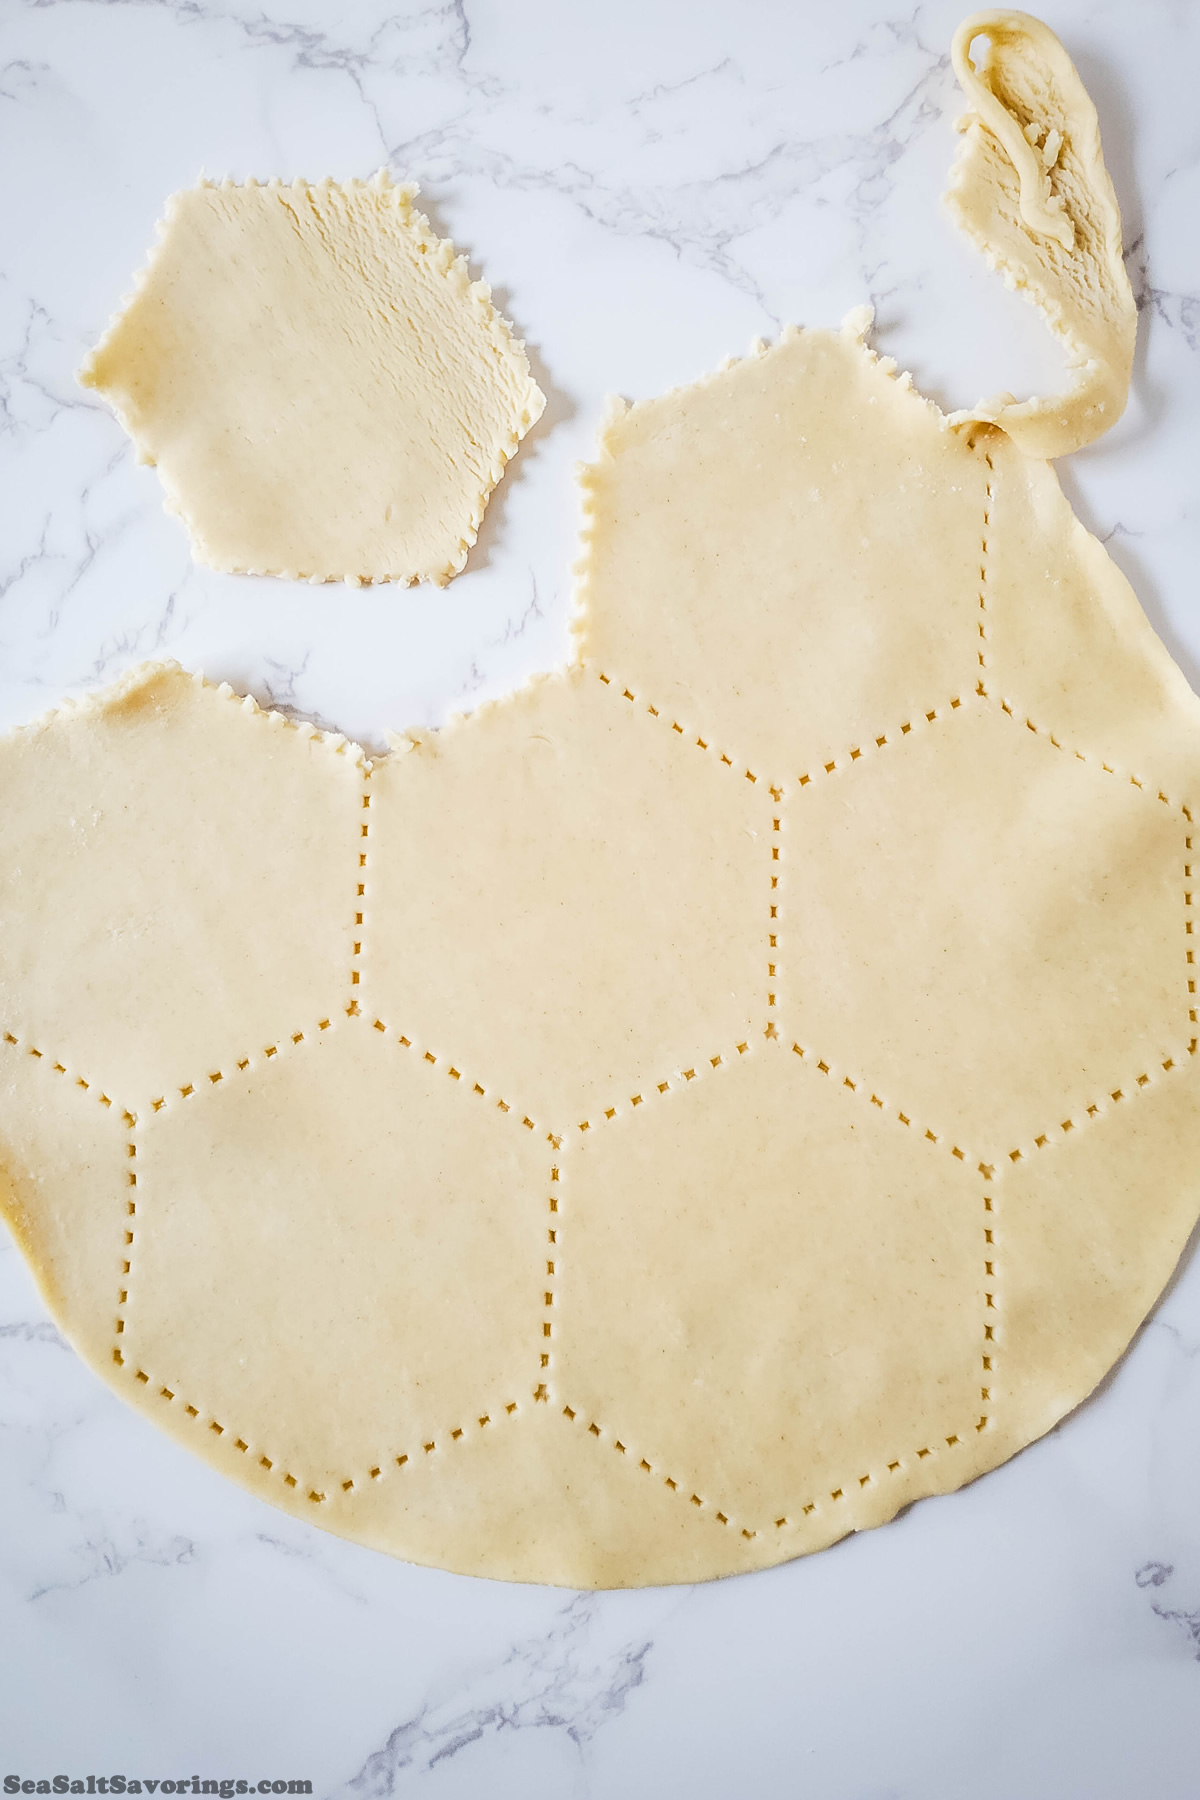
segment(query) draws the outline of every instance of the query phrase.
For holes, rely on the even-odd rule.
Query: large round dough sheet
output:
[[[407,1558],[490,1576],[591,1586],[683,1581],[757,1568],[813,1550],[993,1468],[1063,1417],[1119,1357],[1170,1274],[1196,1217],[1200,1141],[1193,907],[1200,706],[1026,433],[1090,432],[1121,379],[1080,375],[1075,403],[949,421],[870,351],[858,317],[839,332],[795,331],[693,387],[611,414],[584,484],[586,523],[577,660],[439,733],[410,733],[380,760],[176,669],[155,665],[0,742],[7,853],[0,875],[0,1199],[56,1316],[84,1357],[154,1423],[263,1498],[325,1528]],[[1029,40],[996,26],[997,86],[1017,108]],[[995,175],[975,123],[956,192]],[[1065,205],[1086,257],[1106,255],[1068,180]],[[1016,176],[992,184],[1010,237],[1019,216]]]

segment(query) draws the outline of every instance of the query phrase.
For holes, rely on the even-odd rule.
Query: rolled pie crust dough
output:
[[[380,760],[167,666],[145,666],[105,693],[0,741],[8,855],[0,869],[2,1204],[56,1317],[91,1365],[158,1426],[261,1497],[325,1528],[411,1559],[484,1575],[594,1587],[691,1580],[760,1567],[816,1549],[996,1466],[1079,1402],[1121,1353],[1170,1273],[1196,1216],[1200,1141],[1192,900],[1200,708],[1104,550],[1074,519],[1050,468],[990,422],[951,423],[865,347],[862,316],[838,333],[798,330],[691,388],[612,413],[583,482],[587,516],[577,662],[439,733],[410,733]]]
[[[220,571],[348,581],[446,582],[462,568],[505,464],[545,406],[522,346],[493,307],[486,282],[470,283],[465,261],[413,206],[416,187],[394,185],[383,171],[370,182],[204,183],[170,197],[156,248],[134,291],[78,375],[112,405],[144,462],[157,465],[171,511],[183,518],[196,559]]]

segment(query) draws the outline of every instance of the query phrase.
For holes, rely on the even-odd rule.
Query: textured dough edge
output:
[[[951,416],[954,423],[980,421],[998,424],[1031,458],[1048,459],[1079,449],[1107,431],[1124,413],[1131,376],[1138,313],[1123,262],[1119,205],[1103,158],[1097,109],[1061,41],[1039,18],[1016,10],[986,10],[970,16],[956,29],[951,52],[953,67],[971,108],[955,122],[963,136],[953,162],[943,204],[956,226],[1006,284],[1034,307],[1064,351],[1070,381],[1064,392],[1018,401],[1006,393]],[[973,219],[965,196],[972,184],[970,162],[980,133],[992,135],[1013,165],[1019,179],[1021,221],[1031,238],[1050,236],[1070,254],[1079,236],[1059,196],[1033,192],[1035,158],[1012,120],[968,58],[974,37],[998,37],[1024,36],[1075,90],[1074,146],[1084,166],[1090,197],[1102,220],[1102,256],[1117,291],[1120,314],[1106,346],[1101,331],[1090,332],[1037,277],[1037,272],[1016,270],[1006,262],[982,226]]]
[[[804,336],[838,337],[857,347],[867,368],[876,370],[904,391],[944,429],[954,431],[967,420],[964,415],[945,415],[935,401],[919,390],[910,371],[900,371],[895,357],[877,351],[868,340],[875,319],[874,306],[862,303],[846,312],[838,328],[784,324],[774,344],[761,337],[753,338],[745,357],[729,356],[691,381],[680,383],[657,394],[632,402],[612,393],[607,397],[597,431],[595,454],[591,461],[577,461],[574,470],[579,501],[578,553],[569,570],[574,584],[568,628],[570,643],[568,666],[582,665],[588,659],[586,642],[590,612],[590,567],[595,537],[595,494],[599,471],[616,461],[616,432],[627,416],[702,391],[721,382],[732,371],[746,363],[763,357]]]
[[[373,766],[368,751],[347,736],[318,727],[313,722],[259,704],[252,694],[241,694],[227,681],[213,682],[200,671],[186,670],[177,660],[169,658],[139,662],[106,686],[63,699],[28,721],[10,728],[4,735],[15,738],[36,736],[62,718],[101,717],[116,710],[164,676],[177,677],[211,693],[278,729],[295,730],[305,739],[324,745],[332,754],[348,756],[352,763],[364,769]]]
[[[355,179],[340,183],[327,176],[314,184],[301,177],[287,184],[279,177],[263,182],[251,177],[239,184],[231,178],[220,181],[202,177],[196,187],[307,191],[311,189],[351,191],[373,188],[393,195],[403,225],[429,238],[435,250],[429,259],[461,295],[477,307],[480,324],[499,353],[510,360],[524,379],[526,421],[509,433],[472,508],[466,535],[460,539],[457,553],[447,563],[408,574],[385,571],[329,573],[246,566],[215,559],[189,515],[182,495],[143,448],[137,433],[123,408],[101,389],[95,375],[97,362],[109,345],[126,311],[144,288],[158,258],[180,196],[179,192],[169,195],[163,217],[155,223],[155,239],[96,344],[76,370],[76,380],[82,388],[100,392],[133,445],[138,464],[155,468],[164,489],[163,511],[183,524],[194,561],[222,573],[260,576],[319,585],[338,583],[359,587],[383,584],[410,586],[426,581],[442,588],[463,569],[495,489],[523,439],[541,417],[547,400],[533,377],[524,340],[517,336],[511,323],[493,306],[491,286],[484,280],[470,281],[467,255],[456,251],[452,240],[438,236],[427,217],[411,204],[420,191],[417,183],[395,184],[385,168],[369,180]]]

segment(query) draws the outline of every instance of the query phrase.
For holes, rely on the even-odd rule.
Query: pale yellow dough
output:
[[[587,1586],[683,1581],[757,1568],[816,1549],[994,1467],[1077,1405],[1122,1352],[1173,1268],[1200,1206],[1193,816],[1200,801],[1200,708],[1105,552],[1072,517],[1051,470],[988,422],[950,423],[863,345],[861,316],[840,332],[797,332],[691,388],[612,413],[584,482],[587,519],[577,663],[438,733],[412,734],[377,761],[169,667],[144,666],[115,689],[0,741],[7,857],[0,875],[0,1200],[64,1330],[123,1397],[217,1468],[296,1516],[399,1555],[477,1574]]]
[[[1034,303],[1066,352],[1069,384],[1063,393],[1017,401],[1007,392],[979,404],[970,416],[995,422],[1030,456],[1052,458],[1088,444],[1115,423],[1126,406],[1136,331],[1136,306],[1122,258],[1121,221],[1115,193],[1103,161],[1096,110],[1062,44],[1044,23],[1025,13],[1004,9],[977,13],[960,25],[952,46],[952,64],[972,107],[957,123],[964,136],[945,201],[956,223],[1012,287]],[[986,50],[974,61],[972,43],[985,38]]]
[[[462,568],[504,464],[545,407],[521,344],[493,308],[486,283],[471,284],[464,261],[412,205],[416,188],[394,186],[383,172],[370,183],[206,184],[171,196],[157,246],[132,296],[81,370],[79,380],[107,398],[145,461],[157,465],[171,510],[183,517],[196,559],[219,570],[325,580],[445,583]]]

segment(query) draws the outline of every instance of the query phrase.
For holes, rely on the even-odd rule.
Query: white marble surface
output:
[[[439,719],[564,658],[576,514],[571,463],[589,451],[606,391],[642,396],[695,376],[786,320],[829,324],[869,295],[878,307],[878,340],[946,407],[1055,379],[1037,321],[954,238],[938,209],[958,105],[945,54],[959,8],[939,0],[893,15],[877,0],[612,0],[591,9],[557,0],[112,0],[7,0],[0,17],[0,725],[19,720],[152,654],[165,654],[378,745],[386,727]],[[582,1597],[471,1581],[394,1563],[294,1523],[232,1488],[126,1411],[61,1345],[7,1239],[0,1263],[0,1773],[311,1777],[315,1792],[453,1800],[669,1795],[766,1800],[1195,1800],[1200,1788],[1200,1258],[1193,1256],[1114,1378],[1049,1438],[977,1485],[806,1562],[702,1588]],[[550,405],[492,506],[467,571],[446,593],[326,590],[220,576],[190,564],[184,537],[106,410],[71,378],[143,258],[165,193],[198,175],[366,175],[381,163],[420,182],[435,223],[468,251],[529,343]],[[1196,476],[1200,463],[1200,154],[1191,77],[1200,54],[1200,9],[1181,0],[1062,0],[1050,13],[1096,97],[1143,308],[1135,396],[1118,430],[1061,471],[1081,515],[1105,539],[1193,681],[1200,673]]]

